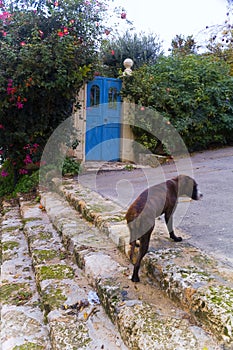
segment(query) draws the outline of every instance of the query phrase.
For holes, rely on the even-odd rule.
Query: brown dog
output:
[[[198,190],[196,181],[187,175],[179,175],[179,176],[160,184],[150,187],[141,193],[131,205],[126,214],[126,218],[130,233],[130,240],[131,248],[130,259],[132,260],[137,238],[140,240],[140,244],[139,253],[134,268],[133,274],[131,278],[133,282],[139,282],[139,278],[138,274],[141,261],[145,254],[147,253],[151,234],[154,228],[156,218],[165,213],[165,221],[171,238],[176,242],[182,241],[182,238],[175,235],[173,228],[173,215],[176,208],[179,196],[186,195],[194,200],[198,200],[203,196]]]

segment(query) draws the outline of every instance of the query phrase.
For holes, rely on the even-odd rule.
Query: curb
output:
[[[147,165],[139,164],[134,164],[130,162],[116,162],[96,161],[88,161],[82,164],[82,169],[81,171],[82,175],[85,174],[105,172],[120,171],[130,171],[134,169],[150,168],[149,167],[151,166]],[[161,158],[163,158],[162,155]]]
[[[214,334],[224,345],[228,349],[233,349],[233,281],[232,272],[226,266],[222,266],[216,261],[202,252],[198,249],[186,243],[184,243],[176,249],[172,244],[170,248],[164,248],[148,253],[144,259],[144,264],[143,269],[146,274],[165,291],[168,296],[191,314],[197,321],[204,325],[206,330]],[[80,212],[85,219],[92,222],[103,232],[109,236],[119,249],[128,255],[128,230],[121,207],[89,189],[84,187],[73,180],[69,179],[59,186],[59,191],[74,208]]]

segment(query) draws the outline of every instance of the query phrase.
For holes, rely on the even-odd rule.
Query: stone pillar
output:
[[[122,106],[122,120],[121,141],[121,159],[122,161],[126,161],[135,162],[134,149],[133,145],[134,143],[134,137],[130,124],[132,124],[132,119],[130,115],[133,107],[132,104],[127,101],[127,99],[124,99]],[[125,69],[123,73],[123,76],[131,76],[133,72],[132,71],[132,67],[134,63],[132,59],[128,58],[126,58],[123,63]]]
[[[74,124],[76,131],[78,141],[79,139],[79,144],[77,148],[73,151],[74,153],[74,157],[81,161],[85,161],[85,144],[86,124],[86,84],[84,84],[82,88],[80,90],[77,99],[79,103],[81,106],[81,108],[76,110],[73,115],[74,115]]]
[[[125,99],[122,104],[122,120],[121,141],[121,161],[126,162],[130,162],[135,163],[134,146],[133,148],[134,142],[134,135],[131,128],[130,124],[132,124],[132,117],[131,119],[133,105],[132,103],[128,103]]]

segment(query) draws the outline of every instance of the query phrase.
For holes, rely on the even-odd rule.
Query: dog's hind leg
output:
[[[134,242],[133,240],[130,244],[131,247],[130,252],[130,257],[131,263],[133,261],[133,257],[136,244],[136,239]]]
[[[137,260],[134,266],[133,274],[131,280],[134,282],[138,282],[140,281],[138,273],[140,273],[139,272],[141,261],[147,252],[148,250],[151,233],[152,233],[154,226],[148,231],[148,232],[138,239],[140,239],[140,246],[138,255]]]

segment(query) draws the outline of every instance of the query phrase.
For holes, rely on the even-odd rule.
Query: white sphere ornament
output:
[[[132,70],[131,67],[132,67],[134,63],[132,59],[128,58],[126,58],[123,63],[123,64],[125,68],[124,73],[123,71],[123,75],[130,75],[132,74]]]

